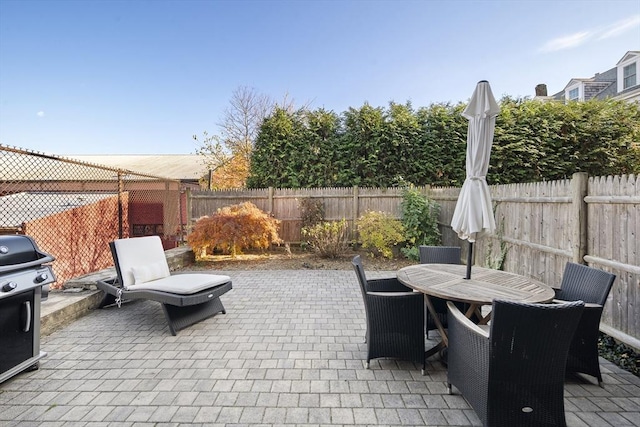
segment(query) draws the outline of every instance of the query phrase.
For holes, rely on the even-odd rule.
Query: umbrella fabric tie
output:
[[[486,177],[484,176],[472,176],[467,179],[474,180],[486,180]]]

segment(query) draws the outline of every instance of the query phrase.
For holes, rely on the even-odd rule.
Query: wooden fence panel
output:
[[[562,181],[504,185],[491,187],[497,229],[495,235],[482,237],[477,244],[475,262],[480,265],[493,266],[501,256],[501,245],[505,246],[504,269],[536,279],[555,286],[559,284],[564,266],[571,258],[572,224],[570,203],[571,181]]]
[[[439,217],[439,226],[441,233],[443,246],[461,246],[461,241],[451,227],[451,221],[460,190],[460,188],[454,187],[434,187],[426,191],[426,195],[438,203],[440,208]],[[464,254],[462,254],[466,257],[466,245],[462,245]]]
[[[640,232],[640,176],[628,175],[630,176],[602,177],[590,178],[588,184],[588,195],[585,199],[588,207],[588,249],[585,258],[589,265],[609,271],[617,275],[603,314],[604,331],[614,336],[618,331],[626,335],[640,338],[640,240],[638,236]]]

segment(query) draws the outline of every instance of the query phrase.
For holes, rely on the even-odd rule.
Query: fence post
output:
[[[353,238],[354,240],[357,236],[357,225],[359,202],[359,188],[356,184],[353,187],[353,208],[352,227]]]
[[[186,203],[186,216],[187,234],[191,229],[192,231],[192,198],[191,189],[187,187],[186,190],[186,197],[185,195]]]
[[[573,173],[571,184],[572,210],[573,225],[572,234],[573,248],[572,246],[573,263],[585,264],[584,257],[587,251],[587,231],[588,227],[587,206],[585,199],[588,189],[588,174],[583,172]]]
[[[123,175],[119,169],[117,173],[118,185],[118,238],[121,239],[123,238],[123,213],[122,194],[124,189]]]
[[[274,188],[270,186],[269,188],[268,186],[268,209],[270,214],[273,215],[274,213]]]

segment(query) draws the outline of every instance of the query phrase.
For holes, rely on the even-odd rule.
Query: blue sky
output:
[[[367,102],[374,106],[387,106],[389,102],[412,102],[415,109],[432,103],[467,101],[479,79],[489,80],[495,96],[533,96],[536,84],[546,83],[550,94],[561,91],[572,77],[588,77],[614,67],[627,50],[640,50],[640,0],[579,1],[446,1],[300,0],[296,1],[120,0],[43,0],[0,0],[0,143],[55,154],[175,154],[195,152],[194,134],[215,133],[234,90],[245,85],[276,100],[293,99],[296,105],[342,112]]]

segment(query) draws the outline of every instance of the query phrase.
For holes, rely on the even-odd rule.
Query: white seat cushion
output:
[[[146,282],[138,283],[128,286],[126,290],[152,290],[178,294],[187,295],[196,293],[212,287],[232,281],[230,277],[225,275],[204,274],[196,273],[186,273],[184,274],[178,274]]]

